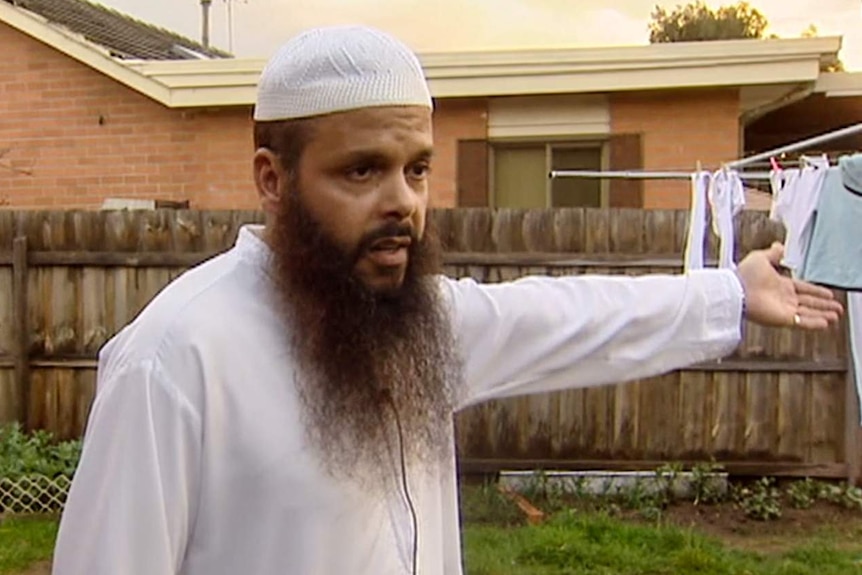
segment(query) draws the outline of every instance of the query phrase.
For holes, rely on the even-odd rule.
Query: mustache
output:
[[[415,230],[412,225],[405,223],[391,221],[363,235],[359,242],[355,252],[357,258],[368,251],[374,243],[382,239],[401,237],[409,237],[411,241],[411,245],[415,245],[418,241],[418,237]]]

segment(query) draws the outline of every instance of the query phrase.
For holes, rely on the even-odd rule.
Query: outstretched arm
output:
[[[843,310],[828,290],[782,276],[776,269],[783,250],[778,243],[768,250],[751,252],[740,264],[737,272],[726,270],[699,270],[686,275],[669,276],[655,275],[639,277],[613,276],[531,277],[508,283],[481,285],[471,280],[445,281],[452,306],[455,334],[464,363],[466,388],[461,407],[494,398],[614,383],[658,375],[702,361],[723,357],[735,349],[740,339],[743,316],[762,325],[822,329],[836,321]]]
[[[606,276],[530,277],[503,284],[479,284],[471,280],[450,281],[455,333],[463,361],[466,389],[463,405],[504,397],[621,382],[663,373],[685,365],[728,355],[740,341],[743,289],[732,271],[698,271],[685,276]]]

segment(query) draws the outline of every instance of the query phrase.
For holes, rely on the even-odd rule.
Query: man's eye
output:
[[[410,176],[417,178],[424,178],[429,174],[430,170],[430,165],[426,164],[415,164],[410,170]]]
[[[359,166],[352,168],[348,171],[348,175],[351,179],[358,180],[364,180],[370,177],[373,173],[373,167],[369,166]]]

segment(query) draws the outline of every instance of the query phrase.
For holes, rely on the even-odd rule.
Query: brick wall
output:
[[[172,110],[47,46],[7,26],[0,24],[0,45],[5,56],[0,62],[0,178],[0,206],[19,208],[96,208],[108,197],[189,201],[195,209],[254,209],[258,205],[251,177],[252,139],[249,107],[209,110]],[[483,100],[449,100],[436,103],[435,134],[437,153],[432,179],[432,202],[438,206],[453,206],[456,200],[456,162],[458,138],[485,138],[487,127],[487,103]]]
[[[169,109],[9,27],[0,24],[0,46],[4,55],[0,62],[0,119],[0,204],[16,208],[62,207],[67,208],[97,208],[106,197],[119,197],[192,201],[192,207],[210,209],[256,207],[256,199],[250,176],[251,142],[249,109],[186,112]]]
[[[433,164],[431,184],[432,188],[432,204],[439,207],[451,207],[457,205],[457,174],[458,140],[483,139],[487,138],[488,102],[483,98],[444,100],[435,102],[434,122],[435,156]]]
[[[642,137],[644,169],[693,170],[700,159],[704,167],[715,167],[718,163],[739,157],[740,130],[739,125],[739,98],[737,90],[692,91],[682,92],[658,92],[615,95],[611,98],[611,127],[613,133],[640,133]],[[686,181],[648,180],[644,183],[644,208],[686,208],[689,204],[689,185]]]
[[[252,209],[258,206],[251,179],[251,124],[249,107],[187,111],[169,109],[37,41],[6,26],[0,24],[0,43],[5,57],[0,61],[0,119],[0,205],[22,208],[50,207],[97,208],[106,197],[118,197],[190,201],[194,209]],[[693,168],[698,159],[708,165],[738,156],[738,95],[735,90],[616,95],[611,101],[611,121],[613,133],[642,133],[645,168]],[[438,100],[435,115],[435,140],[437,151],[432,178],[432,204],[439,207],[456,205],[458,140],[487,138],[487,99]],[[687,204],[686,183],[649,181],[645,183],[644,207],[682,207]]]

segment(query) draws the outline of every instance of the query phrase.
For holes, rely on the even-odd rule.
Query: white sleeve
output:
[[[201,424],[199,415],[177,387],[169,385],[157,364],[145,362],[121,370],[102,381],[86,429],[82,454],[62,517],[54,557],[53,575],[176,575],[181,568],[189,533],[194,521],[201,454]]]
[[[464,365],[466,392],[459,407],[497,398],[615,383],[662,374],[697,362],[724,357],[733,351],[741,338],[743,290],[732,270],[696,270],[680,276],[603,276],[529,277],[502,284],[481,284],[469,279],[443,281],[449,290],[455,336]]]

